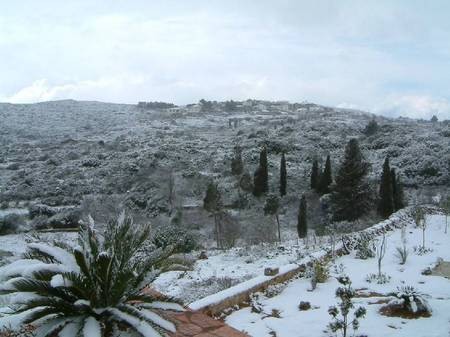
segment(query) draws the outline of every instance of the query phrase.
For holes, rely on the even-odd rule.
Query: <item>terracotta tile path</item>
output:
[[[169,336],[174,337],[250,337],[248,335],[230,327],[220,320],[216,320],[200,312],[189,311],[181,312],[172,312],[166,311],[159,313],[177,326],[177,333],[169,333]]]

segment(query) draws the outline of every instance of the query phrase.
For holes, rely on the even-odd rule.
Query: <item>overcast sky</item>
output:
[[[328,105],[357,108],[387,115],[429,118],[434,114],[441,118],[450,118],[450,0],[414,1],[299,1],[229,0],[219,1],[79,0],[16,0],[0,2],[0,102],[33,102],[68,98],[131,103],[154,100],[184,104],[197,101],[201,98],[216,100],[253,98],[274,100],[307,101]]]

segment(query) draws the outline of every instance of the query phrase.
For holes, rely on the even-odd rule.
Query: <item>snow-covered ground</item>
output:
[[[298,244],[297,240],[284,241],[282,245],[276,244],[263,244],[247,247],[239,247],[224,251],[211,250],[207,251],[208,259],[204,260],[197,260],[192,271],[172,271],[161,274],[152,285],[158,290],[168,295],[182,299],[186,304],[217,292],[231,286],[251,278],[263,275],[265,267],[278,267],[298,262],[304,252],[304,247]],[[311,246],[309,252],[311,252],[315,249]],[[316,245],[317,249],[320,249],[320,245]]]
[[[434,249],[433,251],[421,256],[413,252],[413,247],[422,245],[422,231],[411,224],[407,227],[406,236],[409,255],[405,265],[400,265],[395,254],[396,248],[402,246],[401,229],[387,234],[387,250],[382,265],[382,271],[391,276],[390,282],[383,285],[365,282],[367,274],[377,272],[377,258],[371,258],[366,260],[356,259],[354,253],[336,259],[335,264],[344,266],[344,273],[351,277],[353,288],[360,289],[385,295],[396,290],[398,286],[409,285],[429,296],[428,301],[433,311],[432,316],[428,318],[410,319],[382,316],[378,310],[385,304],[375,304],[378,300],[387,298],[373,297],[355,299],[355,306],[363,305],[367,310],[366,318],[361,320],[360,334],[371,336],[440,337],[450,335],[450,280],[440,276],[422,276],[422,271],[428,267],[433,267],[439,257],[446,261],[450,261],[450,232],[444,235],[445,217],[438,215],[427,216],[426,247]],[[227,323],[236,328],[248,332],[251,336],[264,337],[272,337],[331,336],[332,334],[325,331],[330,319],[327,308],[338,303],[334,292],[340,285],[332,275],[326,283],[320,283],[314,291],[308,291],[311,287],[310,279],[302,278],[291,281],[282,292],[273,297],[260,296],[257,303],[263,309],[261,313],[252,312],[251,307],[244,308],[233,313],[226,318]],[[300,311],[298,307],[301,300],[311,302],[312,310]]]

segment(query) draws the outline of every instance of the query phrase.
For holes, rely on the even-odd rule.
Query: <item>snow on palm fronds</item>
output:
[[[161,261],[169,255],[169,251],[155,250],[143,253],[151,228],[134,225],[131,219],[122,214],[118,219],[109,223],[104,234],[100,236],[91,224],[80,229],[77,248],[71,250],[42,244],[31,244],[23,259],[0,268],[0,295],[11,307],[11,311],[8,315],[8,320],[17,326],[32,323],[38,327],[36,332],[38,336],[52,336],[56,333],[63,335],[74,332],[73,336],[102,336],[116,329],[118,324],[127,326],[139,335],[153,337],[161,336],[164,331],[175,331],[175,326],[157,314],[160,310],[183,310],[182,306],[172,301],[165,302],[159,297],[142,291],[142,285],[149,273],[157,276],[157,268]]]

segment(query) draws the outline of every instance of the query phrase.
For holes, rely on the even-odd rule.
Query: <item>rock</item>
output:
[[[208,259],[208,257],[206,253],[206,251],[201,251],[201,252],[198,257],[199,260],[204,260]]]
[[[274,276],[278,274],[279,272],[279,268],[274,268],[268,267],[264,269],[264,275],[267,276]]]
[[[299,310],[302,311],[310,310],[311,308],[311,306],[310,302],[306,301],[301,301],[299,305]]]
[[[427,267],[427,268],[423,270],[421,274],[424,275],[431,275],[432,273],[432,271],[430,267]]]

